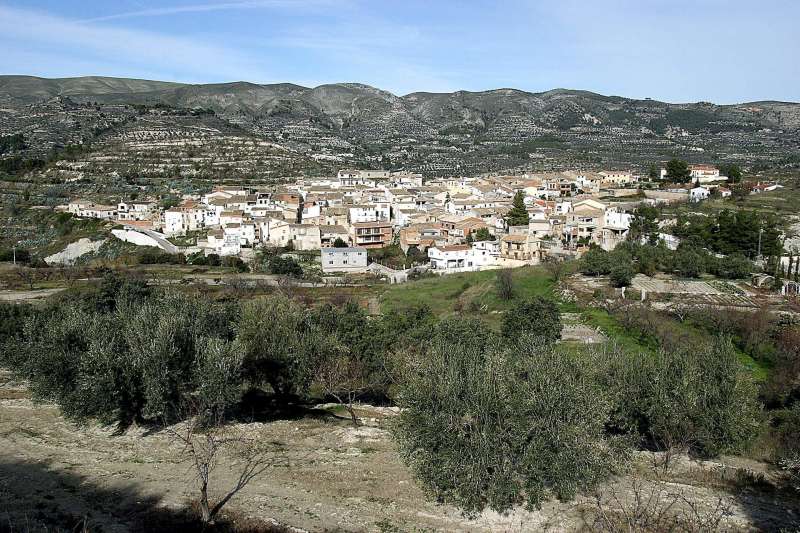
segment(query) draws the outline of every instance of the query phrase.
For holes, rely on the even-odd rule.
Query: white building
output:
[[[694,187],[689,192],[689,197],[691,202],[699,202],[708,198],[710,194],[709,189],[702,187]]]
[[[622,185],[627,184],[633,182],[633,177],[631,173],[627,171],[605,171],[599,173],[603,184],[618,185]]]
[[[432,269],[437,271],[458,270],[473,266],[472,255],[471,253],[472,249],[470,245],[451,245],[447,246],[433,247],[428,249],[428,255]]]
[[[348,206],[348,217],[350,223],[357,223],[370,222],[385,221],[390,219],[391,208],[389,202],[377,202],[379,203],[355,205]]]
[[[690,174],[693,182],[706,183],[717,181],[724,181],[728,178],[720,175],[720,170],[711,165],[699,164],[694,165],[689,165]]]
[[[135,201],[131,202],[120,202],[117,206],[117,216],[119,221],[135,221],[148,220],[155,209],[156,205],[154,202],[148,202],[144,201],[140,202]]]
[[[500,254],[500,241],[480,241],[472,244],[471,251],[473,266],[480,267],[490,266],[496,264]]]
[[[360,247],[337,248],[332,247],[321,249],[321,260],[323,273],[343,272],[348,273],[358,273],[366,271],[367,263],[367,249]]]
[[[164,233],[169,236],[179,235],[183,235],[188,231],[195,231],[204,228],[206,225],[205,220],[206,210],[205,206],[195,204],[194,202],[189,201],[179,206],[168,209],[164,212]]]
[[[442,273],[475,270],[496,264],[500,253],[500,243],[496,241],[481,241],[468,245],[448,245],[428,248],[428,255],[432,270]]]

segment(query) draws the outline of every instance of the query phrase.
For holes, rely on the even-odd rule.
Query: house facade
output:
[[[360,247],[332,248],[323,248],[321,251],[321,263],[323,273],[335,273],[339,272],[348,273],[360,273],[366,271],[368,259],[368,253],[366,248]]]

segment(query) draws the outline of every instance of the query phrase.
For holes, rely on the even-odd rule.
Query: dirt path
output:
[[[245,424],[247,433],[283,448],[289,465],[272,467],[232,501],[232,506],[248,516],[269,519],[309,531],[567,531],[579,529],[581,509],[593,503],[589,497],[568,504],[552,502],[533,512],[518,510],[503,516],[489,511],[471,520],[453,508],[429,502],[397,456],[385,424],[391,413],[376,410],[366,426],[354,428],[340,418],[328,417]],[[22,384],[10,382],[8,375],[0,372],[0,518],[18,523],[41,516],[58,517],[66,523],[75,523],[83,517],[106,531],[129,531],[129,525],[137,520],[137,510],[176,509],[185,505],[191,496],[189,465],[180,461],[180,446],[172,442],[165,432],[149,433],[137,427],[119,436],[96,426],[79,427],[63,419],[54,406],[32,404]],[[217,471],[219,487],[232,482],[236,465],[227,458]],[[730,520],[734,530],[747,529],[747,511],[737,505]],[[717,491],[685,485],[688,489],[707,501],[716,501]],[[609,485],[626,491],[629,484],[624,479]],[[775,502],[759,502],[767,513],[774,510]]]
[[[4,290],[0,291],[0,301],[9,302],[20,302],[44,299],[52,295],[65,290],[65,288],[52,288],[50,289],[24,290]]]

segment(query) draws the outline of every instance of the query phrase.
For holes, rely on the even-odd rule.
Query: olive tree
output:
[[[562,323],[559,310],[554,301],[540,297],[535,297],[528,300],[520,302],[507,312],[504,317],[502,327],[503,336],[510,339],[515,339],[525,335],[536,337],[541,344],[552,344],[561,338]]]
[[[624,455],[615,440],[606,436],[603,429],[612,405],[583,363],[574,356],[541,346],[537,339],[531,338],[512,349],[504,349],[491,334],[479,334],[479,325],[466,321],[446,321],[439,326],[423,350],[408,366],[398,399],[402,411],[394,431],[402,455],[426,490],[439,500],[452,503],[469,512],[475,512],[487,507],[502,511],[520,502],[534,508],[550,496],[570,500],[577,492],[590,488],[615,471]]]
[[[237,341],[243,349],[243,376],[253,386],[269,385],[277,396],[283,400],[305,395],[314,377],[316,369],[320,363],[341,349],[335,337],[325,332],[312,318],[311,314],[299,304],[281,295],[256,299],[243,304],[237,328]]]
[[[17,374],[28,380],[33,399],[52,401],[59,404],[66,417],[77,420],[95,419],[104,423],[117,423],[123,427],[135,421],[150,422],[177,417],[177,407],[187,396],[198,394],[216,398],[226,406],[236,402],[240,391],[241,356],[234,353],[227,325],[228,320],[214,304],[177,293],[165,293],[146,298],[142,303],[122,303],[112,312],[102,312],[65,302],[36,314],[29,319],[6,362]],[[220,373],[226,371],[224,395],[220,390]]]
[[[607,386],[620,394],[615,418],[616,424],[641,437],[647,443],[669,452],[688,451],[705,456],[715,456],[722,453],[740,451],[758,434],[761,422],[761,407],[758,401],[758,391],[751,377],[741,365],[729,340],[719,339],[703,345],[684,347],[669,351],[661,350],[652,356],[628,355],[617,359],[616,378]]]

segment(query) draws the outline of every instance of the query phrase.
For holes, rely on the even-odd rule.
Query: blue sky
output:
[[[564,87],[632,97],[649,97],[674,102],[701,100],[728,103],[767,99],[800,101],[800,0],[217,0],[81,0],[0,0],[0,73],[51,76],[104,75],[201,83],[242,80],[260,83],[291,82],[309,86],[342,81],[362,82],[400,94],[416,91],[480,90],[507,87],[536,91]]]

